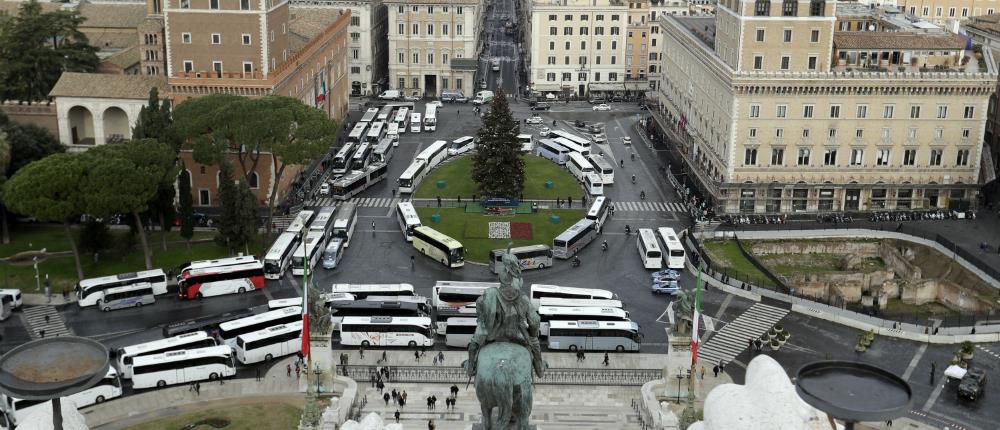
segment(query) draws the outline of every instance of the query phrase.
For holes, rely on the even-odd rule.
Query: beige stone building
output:
[[[648,73],[649,86],[652,91],[659,87],[661,76],[662,39],[659,25],[657,23],[660,16],[669,15],[687,16],[691,14],[688,1],[683,0],[651,0],[649,4],[649,20],[650,24],[649,28]]]
[[[905,29],[895,22],[895,32],[837,32],[836,1],[720,0],[715,18],[662,16],[659,23],[663,37],[663,82],[657,91],[660,105],[655,118],[663,129],[677,129],[676,154],[716,212],[772,213],[891,210],[915,208],[962,208],[975,203],[979,186],[988,99],[996,85],[996,67],[989,52],[982,57],[964,49],[963,38],[915,22]]]
[[[387,0],[388,26],[388,63],[389,77],[388,88],[401,91],[406,95],[436,97],[446,90],[460,90],[469,97],[475,92],[474,81],[480,46],[479,34],[483,23],[483,2],[479,0],[413,1]]]
[[[990,15],[1000,10],[1000,5],[994,0],[897,0],[896,4],[905,12],[944,27],[953,32],[957,32],[961,24],[973,16]]]

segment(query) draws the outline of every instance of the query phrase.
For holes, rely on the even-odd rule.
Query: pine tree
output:
[[[181,224],[180,234],[187,242],[190,248],[190,241],[193,236],[194,230],[193,207],[193,199],[191,195],[190,174],[183,169],[178,181],[179,205],[179,216]]]
[[[218,189],[220,206],[221,212],[219,220],[218,233],[216,237],[216,243],[227,246],[227,252],[231,253],[238,237],[239,223],[239,191],[232,176],[232,166],[228,163],[220,163],[219,185]]]
[[[525,178],[524,160],[520,151],[521,146],[517,141],[518,125],[512,117],[506,97],[502,90],[498,90],[491,104],[490,110],[483,119],[483,124],[477,134],[477,151],[473,157],[473,166],[472,179],[477,182],[479,193],[485,197],[519,198],[523,190]]]

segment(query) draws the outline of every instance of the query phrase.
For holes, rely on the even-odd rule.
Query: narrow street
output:
[[[481,57],[477,77],[477,91],[486,89],[495,91],[498,87],[503,88],[504,92],[510,94],[516,91],[521,85],[518,71],[523,67],[517,36],[518,32],[516,25],[524,25],[518,23],[515,0],[499,0],[490,4],[486,10],[487,14],[482,31],[481,38],[485,48]],[[500,71],[492,71],[492,64],[494,60],[499,61]],[[508,21],[512,26],[508,34],[506,27]],[[486,88],[481,85],[485,78]]]

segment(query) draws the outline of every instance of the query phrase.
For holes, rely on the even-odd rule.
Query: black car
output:
[[[986,372],[982,369],[969,369],[965,375],[960,381],[957,393],[959,398],[965,398],[971,400],[975,400],[983,395],[984,389],[986,382]]]
[[[578,128],[584,128],[586,127],[586,123],[584,121],[580,120],[575,120],[574,122],[574,126]]]
[[[537,110],[547,111],[551,108],[551,104],[544,102],[536,102],[531,105],[530,109],[534,111]]]

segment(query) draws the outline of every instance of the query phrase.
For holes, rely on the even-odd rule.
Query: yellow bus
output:
[[[464,248],[462,244],[456,240],[437,231],[427,226],[421,226],[413,229],[412,239],[412,243],[415,249],[448,267],[455,268],[464,266]]]

